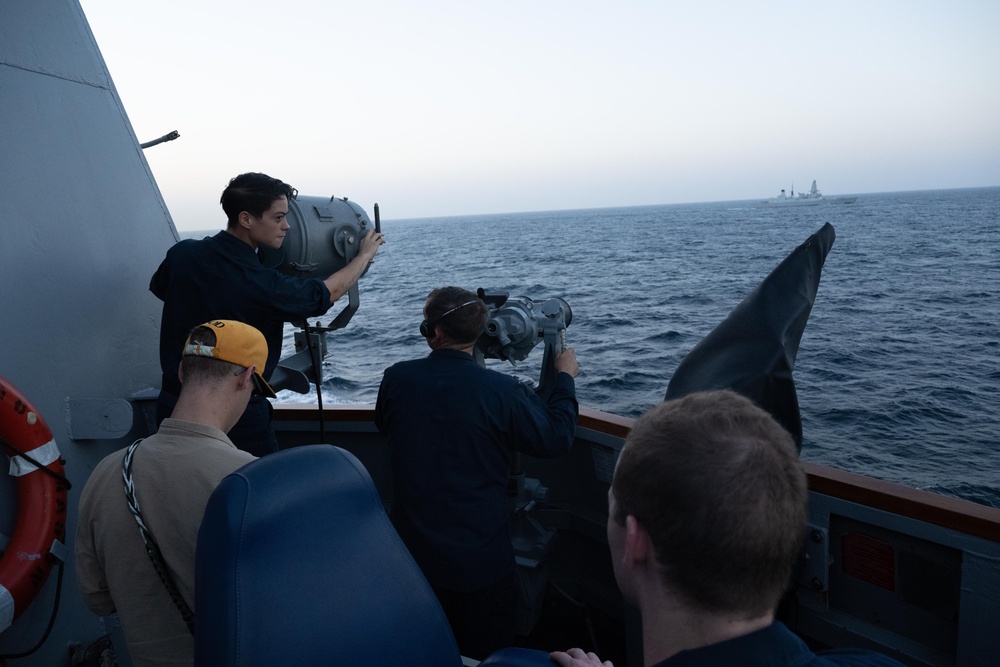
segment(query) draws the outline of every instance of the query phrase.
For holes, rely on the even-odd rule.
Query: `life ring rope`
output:
[[[27,456],[26,453],[18,451],[8,444],[9,448],[17,451],[17,455],[10,458],[10,467],[9,474],[13,476],[18,477],[29,473],[37,469],[41,469],[60,458],[60,453],[58,447],[54,439],[41,446],[32,450],[32,456]]]
[[[47,474],[62,482],[68,491],[72,487],[70,481],[64,476],[47,467],[54,462],[60,460],[61,454],[54,439],[38,448],[31,450],[32,456],[0,439],[0,445],[14,453],[15,456],[10,457],[10,475],[16,477],[22,476],[37,470]]]

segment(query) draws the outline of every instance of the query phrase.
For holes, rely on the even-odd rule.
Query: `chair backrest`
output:
[[[403,665],[443,667],[462,664],[450,626],[431,588],[390,523],[371,478],[361,463],[352,454],[331,445],[311,445],[282,451],[253,461],[224,479],[209,500],[199,534],[196,559],[195,664],[214,667],[237,664],[243,667],[283,665]]]

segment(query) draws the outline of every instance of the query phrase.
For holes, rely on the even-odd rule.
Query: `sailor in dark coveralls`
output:
[[[344,267],[323,280],[292,277],[262,265],[257,250],[261,247],[279,249],[290,226],[287,221],[288,201],[297,193],[290,185],[261,173],[246,173],[233,178],[222,194],[221,203],[228,219],[227,228],[214,236],[198,240],[183,240],[172,246],[151,280],[150,289],[163,303],[160,333],[160,355],[162,382],[157,408],[158,422],[170,415],[180,390],[177,374],[183,344],[192,328],[205,321],[216,319],[229,319],[244,322],[260,330],[266,338],[269,352],[263,378],[269,380],[280,358],[284,323],[321,315],[357,281],[384,241],[383,234],[372,231],[362,240],[358,255]],[[277,442],[271,423],[271,406],[265,397],[254,397],[241,418],[228,435],[238,447],[259,457],[277,450]]]
[[[393,474],[392,522],[434,589],[448,617],[463,655],[480,660],[498,647],[509,646],[514,636],[516,603],[515,560],[508,530],[508,506],[505,492],[512,450],[540,457],[565,455],[572,448],[578,414],[574,378],[579,370],[573,349],[567,349],[556,358],[557,384],[546,404],[529,388],[509,375],[480,367],[471,354],[487,320],[487,307],[474,293],[452,286],[431,291],[425,306],[422,330],[432,351],[427,357],[395,364],[386,370],[378,394],[375,419],[377,427],[388,436]]]

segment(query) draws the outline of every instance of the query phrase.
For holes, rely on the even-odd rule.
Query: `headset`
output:
[[[419,329],[421,335],[427,338],[431,338],[434,334],[434,327],[440,322],[451,314],[469,305],[480,302],[480,299],[474,299],[466,302],[447,311],[433,320],[429,321],[425,319],[421,322]]]

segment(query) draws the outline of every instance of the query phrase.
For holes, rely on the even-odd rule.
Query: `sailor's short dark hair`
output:
[[[258,172],[248,172],[232,178],[222,194],[220,200],[221,205],[227,216],[229,226],[235,225],[239,215],[242,211],[246,211],[255,217],[259,217],[270,208],[275,200],[285,197],[290,200],[297,195],[297,190],[280,180]]]
[[[486,306],[475,293],[459,287],[448,286],[435,289],[429,295],[424,310],[425,319],[430,327],[439,327],[446,338],[453,343],[464,344],[473,344],[485,330],[488,314]],[[447,317],[441,317],[447,313]]]

